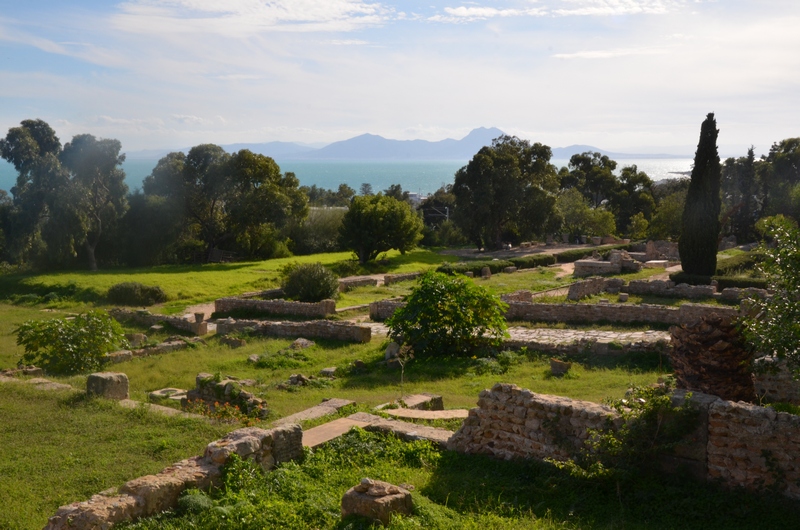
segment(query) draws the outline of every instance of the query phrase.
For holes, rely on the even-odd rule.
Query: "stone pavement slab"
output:
[[[336,414],[341,408],[356,403],[353,401],[344,399],[334,398],[323,402],[319,405],[310,408],[280,419],[274,422],[275,425],[280,425],[294,423],[320,418],[329,415]]]
[[[148,403],[140,402],[129,399],[120,400],[119,403],[122,407],[130,409],[135,409],[142,406],[153,412],[167,416],[176,416],[180,417],[201,419],[205,418],[204,416],[183,411],[169,407]]]
[[[351,428],[356,427],[364,428],[369,424],[367,422],[349,418],[340,418],[324,424],[310,429],[303,432],[303,447],[315,448],[348,432]]]
[[[465,409],[435,410],[422,410],[401,408],[385,410],[383,412],[394,417],[409,419],[440,420],[461,419],[468,418],[469,410]]]
[[[421,440],[429,440],[439,445],[442,449],[446,449],[447,442],[454,433],[449,430],[419,425],[401,421],[380,418],[369,423],[363,428],[366,430],[387,433],[391,433],[406,441]]]

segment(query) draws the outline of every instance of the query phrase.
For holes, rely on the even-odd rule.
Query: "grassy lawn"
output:
[[[254,262],[155,267],[144,269],[109,269],[96,272],[82,271],[57,272],[34,275],[10,275],[0,276],[0,291],[6,300],[19,300],[20,296],[31,295],[43,296],[52,292],[66,300],[46,305],[53,308],[73,308],[77,305],[91,303],[103,306],[108,288],[117,283],[127,281],[160,286],[167,294],[169,301],[162,307],[155,306],[155,312],[173,313],[179,312],[189,305],[211,301],[217,298],[278,286],[279,280],[279,270],[291,262],[305,263],[318,262],[331,266],[343,275],[413,272],[433,267],[445,261],[451,261],[455,258],[420,249],[402,255],[395,251],[387,252],[380,261],[361,266],[351,260],[352,254],[348,252],[320,254]]]
[[[128,411],[109,401],[85,398],[81,392],[39,390],[23,384],[9,383],[0,385],[0,493],[4,508],[0,513],[0,529],[28,529],[41,528],[60,505],[85,499],[108,488],[118,486],[133,478],[159,471],[169,464],[200,453],[208,442],[223,435],[231,426],[216,426],[202,420],[168,418],[137,409]]]

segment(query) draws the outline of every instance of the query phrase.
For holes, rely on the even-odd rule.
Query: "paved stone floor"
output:
[[[609,331],[542,328],[509,327],[510,340],[517,341],[534,342],[552,344],[568,344],[581,341],[616,342],[621,344],[644,343],[654,343],[660,341],[670,341],[670,332],[650,330],[639,332],[619,332]],[[374,335],[386,336],[389,330],[383,323],[369,322],[359,322],[360,325],[370,326]]]

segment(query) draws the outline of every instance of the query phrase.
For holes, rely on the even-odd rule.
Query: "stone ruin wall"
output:
[[[139,325],[148,327],[165,323],[177,329],[190,332],[196,335],[204,335],[208,333],[207,324],[206,322],[197,323],[180,317],[152,314],[148,311],[144,310],[138,310],[136,311],[120,308],[109,309],[108,313],[111,317],[120,322],[132,322]]]
[[[334,300],[326,300],[316,303],[309,303],[280,300],[270,300],[244,299],[235,297],[215,299],[215,312],[220,313],[228,313],[235,310],[248,310],[262,312],[267,314],[280,315],[286,315],[308,317],[324,317],[328,315],[335,314],[336,309]]]
[[[114,492],[104,492],[93,496],[88,500],[60,507],[54,516],[50,517],[44,530],[88,530],[107,529],[117,523],[133,521],[175,508],[182,492],[191,488],[206,489],[219,483],[222,467],[235,452],[242,458],[255,461],[267,472],[277,464],[301,458],[303,454],[302,439],[303,433],[299,425],[291,424],[267,430],[252,427],[233,431],[223,438],[208,444],[203,455],[180,461],[166,468],[156,475],[150,475],[131,480]]]
[[[800,417],[741,402],[736,403],[693,392],[691,402],[697,404],[701,412],[698,426],[677,449],[672,461],[688,465],[704,479],[721,481],[728,486],[757,489],[774,484],[782,494],[793,499],[800,499]],[[528,458],[564,460],[575,454],[589,435],[589,429],[618,428],[622,421],[613,409],[594,403],[535,393],[510,384],[497,383],[492,389],[480,392],[478,407],[472,409],[462,426],[448,442],[448,449],[470,454],[487,454],[501,459]],[[682,391],[677,391],[676,397],[686,394]]]
[[[510,320],[555,322],[568,322],[572,321],[591,322],[646,322],[672,324],[682,324],[713,313],[728,317],[736,317],[739,313],[737,309],[725,307],[696,304],[684,304],[677,308],[655,305],[643,304],[639,305],[602,303],[598,304],[580,304],[510,303],[505,319]]]
[[[686,298],[694,299],[705,298],[713,298],[717,291],[715,286],[711,285],[701,285],[675,284],[675,282],[667,280],[631,280],[625,289],[630,294]]]
[[[756,366],[764,369],[755,371],[753,376],[756,393],[760,398],[769,403],[782,402],[800,405],[800,381],[794,379],[785,361],[772,357],[764,357],[756,361]]]
[[[617,413],[611,408],[593,403],[555,396],[536,394],[528,390],[521,389],[515,385],[498,383],[490,390],[480,392],[477,408],[471,409],[462,426],[448,442],[448,449],[470,454],[485,454],[502,459],[523,458],[552,458],[565,461],[576,451],[589,436],[589,429],[598,429],[620,421]]]
[[[526,302],[531,303],[533,300],[533,293],[528,290],[519,290],[514,292],[500,295],[500,299],[504,302],[508,303],[515,302]]]
[[[222,335],[247,329],[252,330],[253,334],[285,338],[296,337],[327,339],[351,342],[368,343],[371,339],[371,328],[346,322],[320,320],[301,322],[278,322],[251,320],[242,320],[226,319],[217,322],[217,334]]]
[[[379,280],[366,276],[360,276],[358,277],[343,278],[338,280],[339,285],[338,292],[346,292],[357,287],[372,286],[377,286]]]
[[[239,382],[233,379],[223,379],[215,382],[213,374],[201,373],[196,376],[196,385],[194,389],[188,391],[185,400],[180,401],[184,409],[190,402],[202,400],[211,409],[221,402],[236,406],[244,413],[264,418],[269,414],[266,401],[249,392],[243,390]]]
[[[396,283],[417,279],[419,277],[424,273],[420,272],[411,272],[413,273],[408,273],[388,274],[384,275],[384,285],[390,285]]]
[[[575,301],[587,297],[599,294],[606,289],[606,279],[602,278],[592,278],[585,280],[576,282],[570,285],[566,299]]]

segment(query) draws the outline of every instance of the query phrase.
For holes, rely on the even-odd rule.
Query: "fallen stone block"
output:
[[[88,375],[87,381],[87,394],[99,396],[108,399],[122,400],[129,398],[129,383],[127,375],[123,373],[107,372],[101,372]]]
[[[369,518],[386,526],[391,522],[392,514],[412,515],[413,511],[413,504],[411,493],[405,489],[386,482],[364,478],[360,484],[348,490],[342,498],[342,517],[354,514]]]

